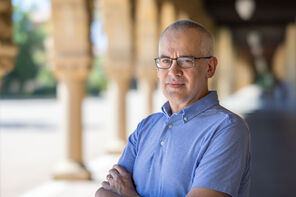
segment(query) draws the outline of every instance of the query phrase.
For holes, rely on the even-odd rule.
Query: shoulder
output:
[[[215,120],[213,121],[218,122],[221,128],[227,127],[233,125],[238,125],[245,126],[246,128],[248,127],[247,124],[243,118],[237,114],[227,109],[220,105],[216,105],[216,106],[206,111],[203,115],[209,118]]]
[[[158,113],[154,113],[148,116],[142,120],[139,124],[139,125],[142,129],[143,127],[152,125],[158,123],[156,122],[161,122],[165,120],[166,117],[165,117],[163,113],[159,112]]]
[[[212,137],[221,135],[226,135],[233,139],[233,138],[248,139],[250,134],[249,128],[247,124],[243,118],[231,111],[219,105],[217,105],[212,108],[204,112],[202,116],[206,122],[207,120],[209,125],[208,125],[213,133],[210,134]]]
[[[153,132],[153,128],[161,126],[166,119],[165,115],[163,113],[159,112],[158,113],[154,113],[141,120],[138,124],[136,131],[137,135],[142,135],[146,133],[151,133],[152,130]]]

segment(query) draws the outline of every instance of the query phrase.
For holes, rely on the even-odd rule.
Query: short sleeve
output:
[[[129,136],[127,145],[126,146],[118,162],[118,164],[122,166],[130,173],[132,173],[137,153],[137,151],[138,135],[141,125],[142,122],[141,121],[138,125],[136,130]]]
[[[242,180],[244,175],[248,169],[248,160],[250,152],[249,147],[250,136],[248,128],[243,121],[236,121],[230,124],[219,131],[216,132],[212,138],[208,143],[207,148],[195,171],[192,187],[204,187],[229,194],[233,197],[237,196],[240,188],[240,184]]]

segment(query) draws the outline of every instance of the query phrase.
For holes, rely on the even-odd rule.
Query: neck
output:
[[[207,88],[206,92],[205,90],[202,94],[200,94],[193,99],[186,102],[174,103],[176,102],[169,101],[172,112],[172,114],[176,113],[187,107],[191,105],[205,96],[209,93]]]

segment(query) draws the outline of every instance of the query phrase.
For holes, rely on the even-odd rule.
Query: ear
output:
[[[206,74],[207,78],[210,78],[214,76],[218,62],[216,57],[211,57],[209,60],[208,65],[207,76]]]

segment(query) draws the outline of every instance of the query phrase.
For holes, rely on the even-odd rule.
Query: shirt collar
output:
[[[162,111],[167,118],[169,118],[173,115],[182,115],[182,117],[185,122],[188,121],[199,114],[210,108],[215,105],[219,104],[217,93],[216,91],[209,91],[209,93],[205,96],[198,100],[196,102],[189,106],[176,113],[172,114],[172,111],[170,105],[168,101],[161,107]]]

